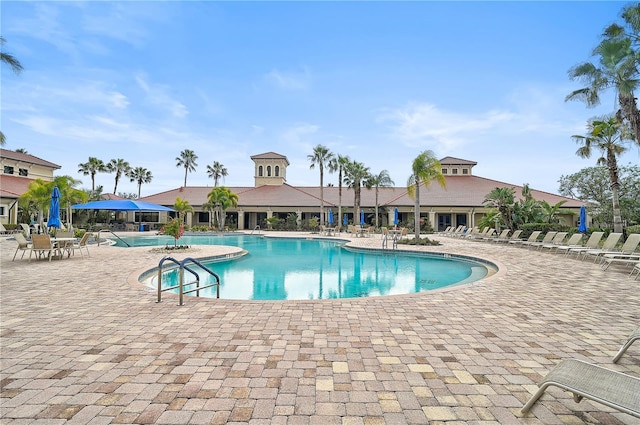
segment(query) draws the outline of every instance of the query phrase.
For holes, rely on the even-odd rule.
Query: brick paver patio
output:
[[[519,410],[537,387],[536,383],[562,358],[577,358],[640,377],[640,346],[633,346],[616,365],[610,361],[631,331],[640,324],[640,281],[628,277],[628,269],[613,268],[604,272],[594,263],[509,246],[440,237],[444,245],[427,249],[473,255],[493,260],[502,267],[499,273],[478,283],[446,291],[365,299],[265,302],[187,298],[185,306],[177,306],[175,297],[156,304],[155,292],[135,283],[140,272],[156,266],[162,255],[145,248],[90,247],[91,257],[46,261],[11,260],[17,242],[0,238],[1,294],[1,424],[284,424],[291,425],[461,424],[638,424],[640,420],[593,402],[575,403],[569,393],[552,387],[526,417]],[[380,247],[379,238],[352,239],[353,244]],[[193,257],[222,252],[220,247],[200,247]]]

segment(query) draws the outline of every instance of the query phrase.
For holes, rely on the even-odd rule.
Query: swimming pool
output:
[[[494,269],[491,264],[477,259],[446,254],[431,254],[347,248],[343,246],[345,241],[321,239],[289,238],[279,238],[245,235],[226,236],[185,236],[179,240],[182,245],[227,245],[241,247],[250,254],[231,260],[204,261],[205,265],[221,277],[221,298],[252,300],[287,300],[351,298],[413,293],[432,290],[458,284],[469,283],[483,278]],[[173,245],[173,238],[164,236],[135,236],[122,239],[132,246],[156,246]],[[178,271],[168,269],[163,275],[163,286],[178,285]],[[157,288],[157,275],[149,272],[142,281],[145,285]],[[200,296],[215,297],[215,288],[201,290]],[[204,286],[209,280],[209,274],[202,272],[199,277]],[[125,246],[119,241],[117,245]]]

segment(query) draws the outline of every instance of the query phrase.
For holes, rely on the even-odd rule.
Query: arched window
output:
[[[279,166],[275,166],[275,176],[278,177],[279,177],[280,173],[280,168]]]
[[[258,169],[258,176],[261,177],[263,176],[263,166],[259,166]]]
[[[267,177],[271,177],[271,166],[267,166]]]

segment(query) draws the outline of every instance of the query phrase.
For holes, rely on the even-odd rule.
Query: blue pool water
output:
[[[178,241],[184,245],[222,245],[237,246],[249,251],[248,255],[230,260],[204,262],[209,268],[221,277],[220,297],[227,299],[266,300],[293,300],[366,297],[421,292],[481,279],[488,274],[487,264],[471,259],[437,255],[402,253],[392,251],[358,250],[343,247],[343,241],[336,240],[292,238],[270,238],[246,235],[227,236],[185,236]],[[122,238],[131,246],[156,246],[173,245],[173,238],[164,236],[136,236]],[[178,285],[178,271],[168,269],[163,276],[163,287]],[[157,274],[151,274],[143,281],[147,286],[157,287]],[[215,287],[200,291],[200,296],[215,297]],[[210,277],[207,273],[199,272],[201,281],[204,286]]]

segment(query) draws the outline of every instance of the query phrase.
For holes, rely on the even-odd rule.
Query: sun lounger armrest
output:
[[[527,413],[549,386],[556,386],[573,393],[577,403],[584,398],[603,404],[633,416],[640,417],[640,399],[638,395],[640,391],[640,379],[632,376],[574,359],[562,360],[544,379],[539,385],[539,389],[521,409],[522,413]]]

